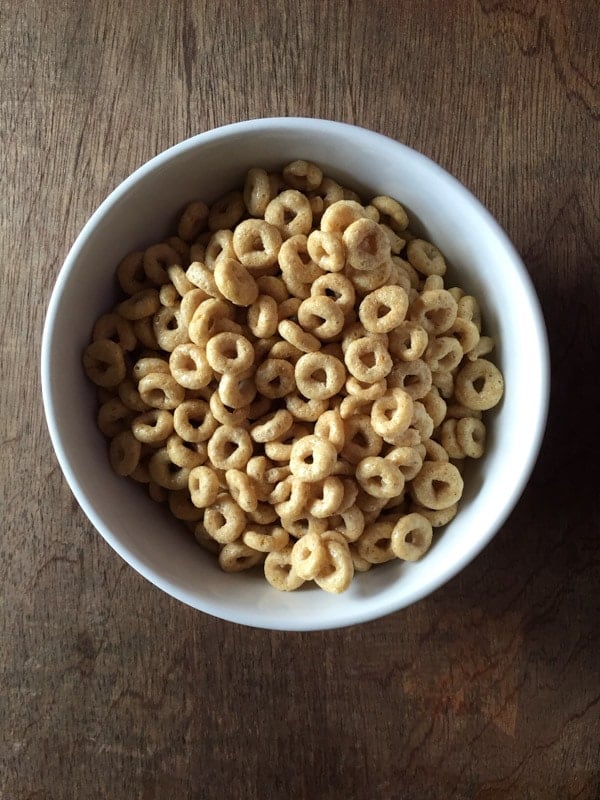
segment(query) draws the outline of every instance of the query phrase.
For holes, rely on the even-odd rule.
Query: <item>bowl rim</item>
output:
[[[55,454],[64,476],[79,505],[95,528],[117,554],[147,580],[172,597],[205,613],[223,620],[257,628],[291,631],[305,631],[341,628],[378,619],[415,603],[434,592],[464,569],[491,541],[515,507],[529,480],[540,450],[547,422],[550,394],[550,360],[548,338],[541,306],[530,276],[518,252],[499,223],[467,187],[433,160],[408,145],[370,129],[338,121],[309,117],[267,117],[255,118],[220,126],[192,136],[164,150],[142,164],[112,190],[91,215],[75,239],[59,271],[48,303],[41,341],[41,378],[42,398],[46,422]],[[423,165],[455,192],[461,193],[501,243],[507,257],[518,274],[532,319],[536,348],[540,359],[539,407],[525,457],[518,465],[518,473],[487,531],[437,575],[422,583],[407,602],[388,601],[363,611],[347,610],[342,606],[324,623],[317,618],[299,620],[292,616],[285,625],[277,618],[270,619],[263,610],[258,617],[252,610],[241,606],[238,613],[230,613],[208,598],[193,596],[143,562],[105,525],[88,500],[62,442],[56,414],[50,365],[53,335],[62,293],[87,238],[107,212],[144,176],[159,169],[174,157],[210,142],[253,131],[271,131],[292,126],[319,134],[326,130],[329,134],[338,136],[357,131],[375,147],[383,143],[392,144]]]

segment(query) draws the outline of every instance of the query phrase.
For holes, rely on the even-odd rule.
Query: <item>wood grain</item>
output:
[[[369,798],[503,800],[599,800],[600,790],[599,594],[597,452],[600,431],[597,383],[600,292],[600,171],[598,155],[600,112],[600,11],[597,0],[428,0],[412,4],[387,0],[229,1],[1,0],[2,126],[0,405],[2,546],[0,552],[0,799],[7,800],[214,798]],[[553,390],[548,432],[534,476],[517,508],[492,544],[458,578],[418,605],[374,623],[336,632],[289,635],[245,629],[201,615],[160,593],[119,560],[85,520],[57,467],[43,420],[38,372],[41,331],[50,290],[69,246],[90,214],[114,186],[152,155],[187,136],[227,122],[271,114],[321,116],[357,123],[404,141],[439,161],[478,195],[507,230],[525,259],[543,304],[552,348]]]

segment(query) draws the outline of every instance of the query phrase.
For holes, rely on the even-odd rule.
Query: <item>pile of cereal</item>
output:
[[[110,441],[110,462],[117,473],[146,485],[152,500],[167,503],[173,515],[187,524],[201,546],[216,554],[222,570],[235,573],[262,564],[268,583],[287,592],[311,580],[328,592],[347,590],[355,573],[395,558],[413,561],[424,555],[432,542],[432,530],[453,519],[464,487],[460,468],[466,458],[482,457],[486,434],[481,412],[496,406],[503,394],[503,377],[487,356],[494,342],[482,333],[478,301],[457,287],[445,288],[446,262],[434,245],[411,234],[403,206],[388,196],[376,196],[367,204],[306,161],[294,161],[277,174],[251,168],[241,191],[232,191],[208,208],[201,200],[188,204],[179,220],[175,236],[126,257],[117,268],[117,279],[126,297],[96,322],[82,361],[87,375],[99,387],[98,427]]]

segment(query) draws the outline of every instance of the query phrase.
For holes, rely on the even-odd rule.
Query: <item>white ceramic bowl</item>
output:
[[[42,345],[42,391],[48,426],[59,463],[78,502],[94,526],[125,561],[161,589],[185,603],[217,617],[256,627],[290,630],[326,629],[367,621],[408,606],[435,590],[469,563],[493,537],[518,500],[536,459],[546,419],[549,379],[547,340],[539,305],[526,270],[506,235],[479,202],[456,180],[429,159],[402,144],[365,129],[318,119],[276,118],[237,123],[198,135],[165,151],[138,169],[102,203],[78,236],[60,272],[49,304]],[[388,194],[400,200],[449,260],[451,278],[481,300],[486,330],[498,340],[494,358],[504,373],[506,390],[501,406],[489,415],[488,453],[470,466],[459,514],[436,539],[431,551],[417,564],[391,563],[357,576],[348,592],[333,597],[312,586],[290,594],[276,593],[260,575],[226,575],[163,508],[157,506],[134,484],[113,474],[107,460],[106,445],[95,424],[95,393],[81,368],[81,355],[94,320],[114,303],[114,269],[124,254],[159,240],[172,226],[178,210],[190,199],[214,200],[225,191],[241,185],[247,168],[259,165],[271,170],[299,157],[316,162],[333,178],[368,195]]]

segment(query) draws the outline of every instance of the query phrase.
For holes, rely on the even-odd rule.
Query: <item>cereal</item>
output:
[[[216,556],[223,571],[241,572],[260,565],[269,584],[282,591],[297,590],[307,580],[333,594],[347,590],[355,573],[394,559],[413,561],[427,553],[435,530],[454,519],[463,490],[462,464],[484,456],[486,439],[485,412],[499,403],[505,390],[501,372],[488,358],[495,344],[484,332],[479,301],[458,286],[446,284],[446,259],[432,243],[414,235],[405,209],[395,198],[378,194],[366,205],[359,195],[330,179],[311,161],[295,160],[272,174],[261,168],[248,170],[244,184],[208,206],[199,198],[185,205],[170,236],[122,259],[115,271],[122,294],[115,308],[97,319],[82,357],[85,372],[98,389],[98,428],[108,440],[109,460],[115,472],[144,485],[153,501],[167,503],[172,516],[186,524],[200,546]]]

